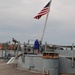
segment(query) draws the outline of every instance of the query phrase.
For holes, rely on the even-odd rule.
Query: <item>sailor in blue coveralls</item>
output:
[[[37,38],[34,43],[34,53],[37,54],[38,54],[39,50],[39,42]]]

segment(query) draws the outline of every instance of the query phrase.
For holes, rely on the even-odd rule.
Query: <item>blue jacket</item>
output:
[[[37,39],[34,43],[34,49],[39,49],[39,41]]]

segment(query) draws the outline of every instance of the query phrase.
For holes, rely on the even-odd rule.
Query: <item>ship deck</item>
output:
[[[42,74],[37,72],[25,70],[17,68],[17,62],[13,62],[15,63],[8,65],[5,63],[7,62],[2,59],[0,59],[0,75],[36,75],[34,74],[38,75],[42,75]]]

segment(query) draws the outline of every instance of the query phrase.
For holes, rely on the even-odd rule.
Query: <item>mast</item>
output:
[[[49,9],[48,7],[49,10],[47,14],[45,22],[43,31],[41,39],[41,43],[43,40],[44,36],[47,24],[49,13],[52,0],[50,0]]]

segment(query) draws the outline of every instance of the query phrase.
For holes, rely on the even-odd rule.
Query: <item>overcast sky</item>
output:
[[[34,15],[35,17],[39,11],[40,12],[41,8],[42,10],[43,8],[49,1],[50,0],[0,0],[0,42],[3,42],[12,41],[12,38],[14,38],[22,42],[26,42],[30,39],[34,39],[32,40],[38,39],[40,40],[42,36],[44,26],[46,15],[41,17],[39,20],[34,19]],[[43,40],[43,42],[48,42],[50,44],[61,44],[65,45],[66,44],[68,45],[74,43],[75,45],[75,0],[52,0],[51,7],[50,6],[50,11],[47,24]]]

